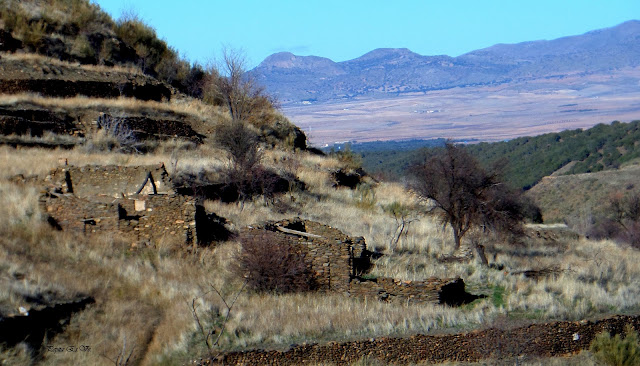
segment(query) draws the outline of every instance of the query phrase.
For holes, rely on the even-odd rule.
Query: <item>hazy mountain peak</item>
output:
[[[379,48],[364,54],[364,55],[353,60],[346,62],[355,62],[377,60],[404,59],[408,59],[419,58],[424,57],[406,48]]]
[[[537,40],[513,44],[500,44],[470,52],[459,57],[439,56],[422,56],[406,48],[381,48],[373,50],[355,59],[337,63],[325,58],[313,56],[296,56],[290,53],[281,53],[270,56],[253,72],[263,81],[269,91],[278,95],[284,103],[308,100],[321,101],[389,94],[410,93],[472,85],[490,85],[512,81],[520,81],[568,74],[601,72],[606,73],[613,69],[640,66],[640,20],[631,20],[613,27],[592,31],[581,35],[569,36],[551,40]]]
[[[336,68],[336,63],[327,58],[315,56],[298,56],[288,52],[280,52],[271,55],[258,65],[258,69],[270,70],[275,69],[296,69],[313,71],[315,69],[331,68],[332,69]]]

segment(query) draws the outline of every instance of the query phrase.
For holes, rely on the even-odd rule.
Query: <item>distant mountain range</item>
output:
[[[285,105],[300,103],[306,101],[315,103],[364,97],[397,96],[406,93],[420,92],[457,87],[499,84],[515,81],[580,74],[605,73],[619,68],[640,66],[640,21],[632,20],[613,27],[589,32],[582,35],[566,37],[548,41],[536,41],[513,44],[499,44],[455,57],[445,56],[423,56],[406,49],[376,49],[356,59],[340,62],[317,56],[298,56],[285,52],[272,54],[250,73]]]

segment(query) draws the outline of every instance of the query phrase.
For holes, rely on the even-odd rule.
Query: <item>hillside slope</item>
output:
[[[157,37],[154,29],[133,15],[115,21],[97,5],[85,0],[55,0],[44,2],[32,0],[5,0],[0,3],[0,51],[11,52],[19,51],[39,54],[61,60],[87,64],[134,66],[146,74],[193,96],[201,96],[202,90],[197,84],[203,79],[205,73],[199,65],[191,65],[163,40]]]
[[[580,174],[551,176],[545,177],[525,194],[540,206],[545,222],[552,223],[563,222],[571,224],[577,231],[586,232],[598,217],[605,217],[609,215],[608,209],[613,193],[620,193],[624,194],[636,192],[638,188],[638,177],[640,173],[640,166],[637,162],[628,164],[619,169]]]

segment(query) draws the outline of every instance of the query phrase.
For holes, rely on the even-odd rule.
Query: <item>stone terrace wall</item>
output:
[[[53,196],[42,196],[41,203],[43,209],[55,222],[62,230],[88,234],[99,234],[112,233],[117,234],[120,238],[136,243],[156,243],[162,240],[181,242],[190,245],[194,243],[195,237],[195,214],[196,208],[194,200],[187,197],[176,195],[159,195],[139,196],[132,198],[121,198],[104,202],[94,201],[68,194]]]
[[[439,303],[443,302],[441,295],[443,288],[448,285],[455,288],[457,283],[461,282],[461,279],[441,279],[433,277],[423,281],[403,281],[387,277],[381,277],[371,280],[363,280],[355,279],[350,282],[349,294],[353,296],[365,297],[377,299],[384,301],[393,301],[412,304],[419,303]],[[464,296],[464,294],[454,294],[453,296]],[[464,284],[460,290],[464,293]]]
[[[509,330],[503,330],[494,328],[466,333],[439,336],[417,335],[406,338],[395,338],[385,337],[376,339],[319,345],[317,344],[294,346],[285,351],[277,351],[257,350],[227,353],[215,360],[202,360],[196,363],[202,365],[285,365],[322,364],[349,365],[365,357],[402,365],[423,362],[435,363],[448,361],[463,362],[478,362],[484,359],[509,359],[523,355],[539,357],[551,357],[572,354],[588,348],[595,336],[602,331],[609,331],[612,335],[622,333],[626,324],[631,324],[636,331],[640,330],[640,316],[617,316],[597,321],[563,322],[536,324]]]
[[[44,178],[45,183],[54,188],[58,188],[65,193],[69,192],[69,180],[74,194],[79,197],[105,196],[118,198],[135,194],[150,173],[153,178],[158,194],[173,194],[174,192],[164,165],[160,164],[156,166],[101,166],[93,165],[76,167],[70,166],[61,167],[54,170]],[[146,194],[153,194],[151,185],[149,181],[141,193]]]

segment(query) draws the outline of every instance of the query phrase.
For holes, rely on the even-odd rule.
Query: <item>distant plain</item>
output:
[[[312,144],[319,146],[336,142],[353,141],[357,142],[414,139],[450,138],[460,140],[501,141],[520,136],[536,135],[568,129],[587,128],[599,123],[609,123],[615,120],[626,122],[640,118],[640,67],[630,67],[609,71],[605,73],[580,73],[482,86],[460,87],[416,93],[405,93],[383,98],[360,97],[327,103],[311,104],[285,104],[282,110],[291,120],[305,131]]]

